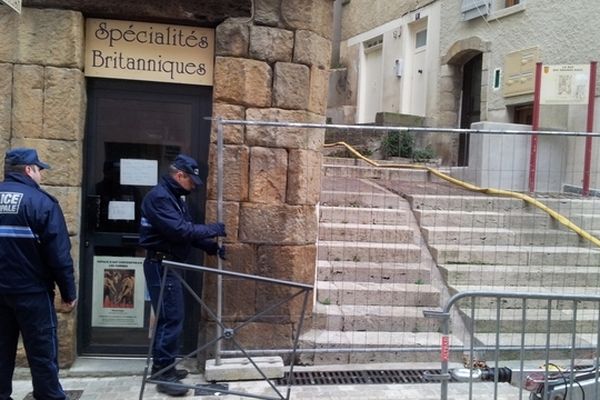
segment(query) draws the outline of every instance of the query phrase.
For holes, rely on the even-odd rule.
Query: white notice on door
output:
[[[135,202],[125,201],[110,201],[108,207],[108,220],[135,220]]]
[[[152,186],[156,186],[158,179],[158,160],[130,159],[120,159],[120,184],[123,185]]]

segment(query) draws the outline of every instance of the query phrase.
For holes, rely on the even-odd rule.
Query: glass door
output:
[[[198,159],[202,176],[206,179],[210,124],[204,117],[211,115],[211,87],[173,85],[154,83],[97,79],[88,81],[88,110],[86,130],[86,146],[83,191],[83,225],[81,242],[79,332],[80,353],[104,355],[146,354],[149,334],[150,304],[146,290],[142,265],[145,251],[137,245],[141,202],[146,193],[159,181],[173,159],[181,152]],[[194,312],[194,303],[189,301],[183,346],[185,351],[196,347],[198,312]],[[205,188],[201,187],[189,199],[195,221],[203,221]],[[189,273],[185,280],[198,290],[201,286],[201,277]],[[193,262],[199,262],[201,254],[194,254]]]

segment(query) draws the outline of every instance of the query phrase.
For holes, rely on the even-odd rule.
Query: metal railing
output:
[[[149,347],[139,399],[143,398],[146,383],[165,384],[180,388],[196,389],[200,388],[206,392],[230,394],[246,397],[268,400],[288,400],[290,396],[290,391],[293,384],[293,375],[294,362],[290,363],[289,372],[290,378],[285,395],[274,385],[255,361],[252,356],[236,338],[237,334],[255,320],[299,296],[303,296],[302,307],[299,316],[298,326],[294,335],[293,346],[291,350],[292,360],[295,355],[308,301],[308,297],[313,288],[311,285],[223,270],[218,270],[213,268],[163,260],[162,263],[163,271],[156,315],[156,320],[160,318],[167,274],[172,274],[178,279],[186,290],[216,324],[220,327],[218,336],[204,344],[200,344],[198,348],[148,377],[151,361],[156,328],[156,323],[152,330],[152,339]],[[269,385],[277,397],[272,397],[256,394],[233,391],[222,388],[217,389],[210,385],[192,385],[161,380],[160,375],[165,371],[197,355],[204,350],[222,341],[227,341],[233,344],[248,360],[260,375]],[[288,296],[276,300],[251,317],[232,326],[228,326],[222,322],[220,316],[209,307],[180,274],[177,270],[185,270],[203,273],[214,274],[272,285],[288,287],[297,290]]]
[[[519,388],[519,399],[523,398],[524,390],[532,391],[530,399],[551,400],[563,399],[573,400],[599,398],[600,323],[596,320],[596,343],[580,344],[578,338],[578,310],[583,307],[579,304],[591,305],[595,313],[600,313],[600,296],[590,295],[506,292],[467,291],[455,295],[449,299],[441,311],[431,310],[424,312],[425,316],[438,319],[442,321],[441,364],[441,374],[437,379],[441,380],[441,400],[448,400],[448,385],[450,376],[469,383],[469,399],[473,399],[473,381],[489,381],[494,383],[493,400],[498,398],[499,384],[509,383]],[[451,313],[463,299],[471,299],[471,321],[475,321],[476,299],[492,299],[496,305],[496,324],[493,343],[486,346],[475,346],[477,333],[474,323],[470,333],[466,369],[449,370],[451,352],[459,350],[460,346],[452,347],[450,343]],[[503,301],[508,299],[521,300],[521,332],[519,336],[519,346],[504,346],[501,342],[501,329],[500,325]],[[528,322],[528,302],[535,301],[547,301],[545,342],[537,345],[528,344],[525,326]],[[552,345],[551,326],[554,322],[552,315],[553,307],[560,303],[572,305],[570,340],[566,345]],[[526,351],[542,351],[545,357],[542,368],[525,367]],[[502,366],[501,353],[507,350],[515,350],[519,352],[518,367],[512,369]],[[486,365],[473,366],[476,352],[487,352],[493,353],[493,368]],[[561,350],[568,355],[569,366],[563,369],[557,368],[553,357],[559,356]],[[594,356],[587,359],[590,362],[583,367],[577,364],[575,360],[582,351],[591,351]]]

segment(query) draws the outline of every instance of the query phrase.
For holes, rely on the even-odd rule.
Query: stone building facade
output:
[[[330,60],[332,5],[330,0],[271,0],[203,2],[181,0],[166,8],[160,1],[138,2],[48,1],[25,1],[21,15],[0,5],[0,151],[17,146],[35,147],[52,168],[45,174],[44,187],[59,199],[67,220],[78,277],[91,268],[80,255],[84,207],[85,156],[87,107],[84,62],[84,31],[87,17],[165,22],[216,28],[212,116],[228,119],[315,122],[325,122],[328,74]],[[228,257],[224,268],[282,279],[313,283],[316,256],[317,221],[315,211],[318,198],[323,131],[233,126],[224,129],[224,201]],[[268,295],[250,283],[225,280],[225,321],[235,321],[262,307]],[[62,313],[59,308],[60,360],[63,365],[71,364],[81,351],[77,320],[82,312]],[[283,315],[253,324],[251,336],[270,327],[279,333],[277,346],[289,344],[296,311],[293,304]],[[206,206],[206,221],[214,221],[216,217],[216,130],[213,124],[210,141]],[[206,280],[204,296],[214,303],[212,281]],[[80,296],[80,302],[91,301]]]
[[[360,108],[378,101],[377,109],[383,112],[414,114],[415,107],[404,108],[397,93],[410,71],[404,62],[404,76],[394,82],[391,64],[396,57],[406,59],[399,36],[405,36],[408,26],[415,23],[417,14],[422,18],[429,13],[428,48],[433,53],[427,63],[427,96],[424,116],[426,126],[437,127],[469,128],[472,122],[515,123],[527,125],[533,103],[532,74],[514,77],[515,72],[507,68],[507,59],[525,50],[523,63],[528,56],[533,66],[537,60],[549,65],[564,64],[585,64],[597,58],[598,45],[594,39],[598,34],[594,19],[598,12],[599,3],[589,0],[573,3],[549,3],[542,0],[501,0],[479,1],[463,0],[435,1],[381,1],[374,5],[370,2],[337,0],[340,16],[340,60],[332,75],[330,92],[329,115],[334,122],[374,122],[365,120]],[[431,145],[444,164],[464,166],[468,163],[468,143],[459,136],[434,133],[420,137],[422,145]],[[558,130],[585,130],[585,109],[555,107],[542,112],[542,127]],[[382,48],[383,72],[384,82],[376,97],[361,101],[361,82],[369,82],[368,47],[372,44]],[[546,143],[549,153],[548,162],[560,155],[567,170],[576,170],[581,163],[581,150],[578,145],[564,141],[560,143]],[[506,82],[512,83],[525,80],[531,89],[523,93],[505,95]],[[410,92],[404,92],[404,105],[420,101]],[[472,92],[464,85],[471,79],[478,82]],[[561,148],[571,148],[570,155],[562,155]],[[465,111],[469,103],[475,104],[474,110]],[[600,156],[595,146],[593,160]],[[371,42],[380,37],[381,43]],[[527,55],[530,49],[534,59]],[[473,67],[477,74],[469,73]],[[599,114],[596,106],[596,120]]]

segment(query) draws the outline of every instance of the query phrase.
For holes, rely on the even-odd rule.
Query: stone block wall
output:
[[[224,131],[224,214],[228,235],[225,240],[229,255],[224,264],[225,269],[274,278],[313,284],[316,260],[317,218],[316,210],[320,189],[321,152],[324,139],[324,130],[257,126],[225,126]],[[329,0],[256,0],[254,19],[228,19],[217,27],[213,118],[267,121],[324,123],[327,104],[333,2]],[[231,327],[280,299],[290,290],[227,277],[224,281],[223,320]],[[263,316],[239,333],[238,339],[253,348],[292,348],[292,331],[296,328],[301,302],[293,301]],[[216,220],[216,123],[213,123],[211,142],[208,187],[207,221]],[[214,306],[216,295],[215,276],[207,276],[204,287],[204,296],[208,303]],[[204,321],[204,332],[208,340],[214,336],[214,323]]]
[[[83,71],[83,57],[84,21],[82,15],[77,12],[60,10],[44,10],[23,8],[21,16],[7,7],[0,7],[0,160],[2,167],[6,148],[26,146],[36,148],[42,160],[48,162],[52,168],[43,174],[43,187],[59,199],[68,227],[73,249],[72,253],[75,264],[76,278],[78,273],[82,167],[84,126],[86,105],[85,82]],[[60,298],[57,293],[56,302],[59,322],[60,364],[66,366],[73,362],[76,355],[76,312],[64,313],[60,310]],[[19,365],[25,363],[22,348],[19,352]]]

